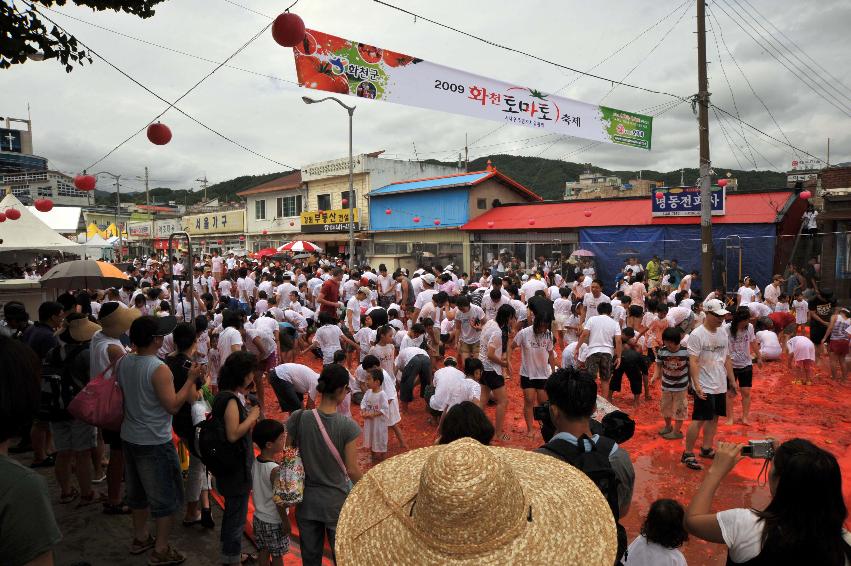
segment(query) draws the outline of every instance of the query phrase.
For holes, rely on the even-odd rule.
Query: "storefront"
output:
[[[128,223],[128,236],[127,245],[129,253],[131,257],[141,257],[149,253],[153,244],[152,229],[152,221],[132,221]]]
[[[245,212],[244,209],[221,211],[184,216],[182,222],[184,230],[193,238],[193,252],[197,249],[199,253],[209,253],[216,251],[226,254],[229,250],[243,248],[245,244]],[[168,236],[165,235],[166,246]]]
[[[350,218],[349,209],[334,209],[319,211],[305,211],[300,214],[301,233],[298,238],[318,244],[330,256],[348,257]],[[360,219],[360,210],[356,208],[353,211],[356,260],[361,261],[366,257],[363,247],[366,235],[361,232]]]

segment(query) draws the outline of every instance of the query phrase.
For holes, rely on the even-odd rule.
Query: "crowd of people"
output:
[[[7,455],[33,452],[32,468],[54,467],[61,505],[100,505],[105,515],[132,515],[129,553],[149,553],[149,565],[180,564],[187,557],[170,544],[175,515],[181,510],[183,526],[213,529],[212,493],[222,497],[219,562],[281,564],[289,548],[291,522],[297,526],[303,564],[321,564],[326,539],[342,563],[447,562],[500,548],[509,562],[561,559],[577,549],[571,536],[531,545],[528,524],[544,533],[554,525],[535,508],[557,507],[566,528],[581,531],[592,516],[606,524],[576,563],[641,565],[686,564],[680,548],[689,535],[727,545],[730,564],[844,564],[851,551],[841,526],[846,518],[838,464],[831,454],[802,439],[743,446],[714,441],[720,425],[749,422],[752,396],[761,394],[758,368],[785,358],[800,383],[812,383],[819,363],[837,384],[846,382],[851,314],[818,284],[816,263],[775,276],[762,287],[746,276],[734,294],[719,288],[698,294],[699,272],[682,270],[675,260],[629,258],[613,283],[597,279],[592,259],[561,264],[541,258],[528,268],[503,260],[472,276],[451,265],[389,270],[384,265],[349,268],[322,255],[302,261],[256,260],[215,253],[206,256],[144,257],[126,265],[127,282],[120,288],[73,289],[39,306],[35,322],[21,302],[6,302],[0,337],[0,505],[0,554],[15,564],[52,564],[52,549],[60,537],[44,479]],[[709,469],[688,508],[670,498],[654,501],[632,542],[619,520],[629,511],[636,474],[624,443],[632,409],[650,401],[659,381],[659,437],[682,446],[681,464],[691,470]],[[764,510],[738,509],[710,513],[712,497],[722,479],[745,454],[771,462],[768,480],[773,498]],[[72,415],[69,406],[95,381],[112,380],[124,398],[116,426],[97,426]],[[304,470],[304,500],[290,508],[272,496],[284,447],[298,447]],[[546,441],[539,450],[521,456],[499,446],[513,440],[506,418],[514,377],[522,390],[524,435]],[[409,452],[405,420],[413,412],[427,412],[436,446]],[[585,508],[568,503],[583,484],[570,475],[584,472],[597,485]],[[207,459],[197,440],[205,425],[219,430],[218,456]],[[257,556],[241,548],[250,503]],[[381,546],[363,543],[363,534],[393,544],[392,560]],[[359,449],[368,449],[374,468],[364,473],[357,458]],[[560,485],[529,470],[551,470],[566,477]],[[286,419],[267,418],[275,403]],[[402,454],[386,459],[392,441]]]

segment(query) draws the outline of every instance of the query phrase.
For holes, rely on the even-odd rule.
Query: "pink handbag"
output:
[[[123,394],[114,371],[112,376],[106,377],[121,359],[119,358],[93,379],[73,398],[68,407],[68,412],[75,418],[90,425],[113,431],[119,431],[124,418]]]

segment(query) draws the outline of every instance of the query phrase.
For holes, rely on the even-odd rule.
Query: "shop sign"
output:
[[[244,232],[244,210],[233,210],[224,212],[212,213],[208,213],[186,216],[182,218],[185,231],[191,235],[204,234],[213,234],[240,233]]]
[[[652,203],[652,216],[701,216],[701,196],[699,187],[676,187],[672,188],[658,188],[651,197]],[[725,215],[725,189],[714,185],[711,189],[712,215]],[[663,198],[656,198],[660,192]]]
[[[319,212],[320,211],[304,211],[300,214],[301,230],[304,233],[321,233],[348,232],[350,227],[350,222],[349,209],[337,209]],[[359,209],[353,209],[354,229],[356,231],[360,230],[359,225]]]
[[[303,182],[320,179],[345,175],[349,174],[349,158],[345,158],[315,163],[304,167],[301,172],[301,177]],[[352,160],[353,174],[363,173],[365,169],[364,165],[366,160],[366,155],[355,155]]]
[[[151,222],[128,222],[128,228],[129,236],[132,238],[149,239],[151,236]]]
[[[182,228],[180,219],[167,219],[165,220],[160,220],[155,222],[154,225],[155,236],[158,238],[168,238],[172,233],[181,231]]]

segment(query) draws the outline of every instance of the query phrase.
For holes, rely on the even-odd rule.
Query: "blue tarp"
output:
[[[665,225],[659,226],[584,228],[579,230],[580,247],[594,252],[598,277],[602,280],[607,291],[611,291],[616,276],[623,268],[625,259],[630,256],[638,256],[643,266],[656,254],[662,259],[676,259],[680,267],[687,272],[693,269],[700,270],[700,225]],[[774,224],[718,224],[713,226],[714,262],[713,278],[716,286],[720,286],[725,254],[725,243],[738,244],[738,240],[727,238],[736,235],[741,237],[742,253],[742,274],[753,277],[761,289],[771,281],[774,269],[774,259],[776,228]],[[738,274],[738,251],[730,250],[728,257],[728,290],[735,290]]]
[[[460,188],[447,188],[431,191],[404,192],[384,195],[372,193],[369,202],[370,229],[375,232],[394,230],[416,230],[455,227],[465,224],[469,219],[469,186]],[[418,224],[413,221],[416,216],[421,220]],[[385,213],[386,209],[392,210],[390,216]],[[435,220],[441,221],[439,227],[434,224]]]

